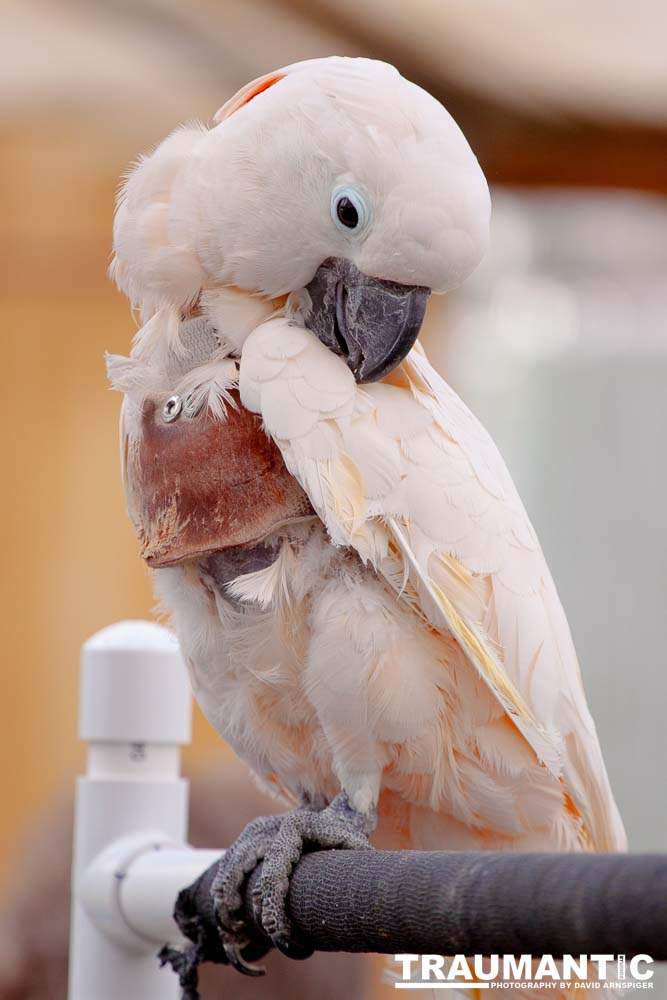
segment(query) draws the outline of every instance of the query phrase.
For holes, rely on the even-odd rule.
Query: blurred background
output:
[[[0,47],[0,234],[5,476],[1,493],[4,563],[1,630],[0,767],[4,785],[0,815],[0,879],[6,898],[0,965],[0,996],[59,1000],[64,965],[43,991],[28,981],[37,961],[23,931],[35,917],[17,885],[18,857],[34,858],[33,896],[59,899],[43,938],[63,950],[70,788],[84,760],[76,729],[79,646],[89,634],[119,618],[151,616],[151,586],[124,510],[116,443],[120,399],[106,388],[103,352],[126,353],[135,328],[126,302],[107,281],[114,193],[127,164],[184,120],[210,116],[245,81],[298,59],[335,53],[385,58],[440,99],[463,127],[493,188],[493,249],[465,288],[431,304],[425,345],[440,369],[491,431],[502,449],[542,541],[570,620],[592,709],[633,850],[666,848],[667,835],[666,655],[667,537],[664,526],[667,423],[667,9],[659,0],[562,0],[537,4],[527,0],[211,0],[2,0]],[[227,773],[231,756],[199,715],[193,744],[184,754],[197,782],[208,768]],[[380,995],[359,982],[331,996]],[[329,996],[311,982],[302,995]],[[207,827],[214,843],[225,834]]]

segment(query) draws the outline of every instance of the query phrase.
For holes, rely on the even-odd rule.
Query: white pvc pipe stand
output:
[[[168,968],[160,969],[155,954],[164,943],[181,940],[172,913],[178,891],[196,879],[223,852],[191,849],[185,842],[187,822],[187,783],[180,775],[180,746],[191,739],[191,696],[188,678],[176,640],[169,631],[152,622],[127,621],[106,628],[87,641],[82,650],[80,736],[89,743],[87,774],[77,781],[75,815],[69,979],[69,1000],[179,1000],[177,976]]]

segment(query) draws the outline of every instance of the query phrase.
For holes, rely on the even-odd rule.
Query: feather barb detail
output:
[[[533,749],[540,762],[557,778],[562,774],[563,754],[557,734],[548,732],[535,718],[530,708],[503,669],[488,641],[475,627],[463,619],[447,596],[418,564],[407,539],[394,518],[388,518],[387,522],[403,553],[426,588],[432,600],[441,613],[445,626],[457,641],[479,674],[497,698],[511,720]]]

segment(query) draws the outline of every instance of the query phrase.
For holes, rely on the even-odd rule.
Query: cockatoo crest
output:
[[[244,86],[220,108],[213,118],[214,123],[218,124],[248,103],[261,93],[285,78],[286,72],[272,72],[255,79]]]

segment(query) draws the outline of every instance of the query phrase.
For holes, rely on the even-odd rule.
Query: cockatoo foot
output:
[[[265,971],[262,967],[249,962],[243,956],[243,951],[251,942],[241,915],[243,906],[241,890],[247,877],[264,857],[270,845],[279,831],[282,819],[281,814],[255,818],[250,822],[221,859],[211,890],[221,942],[229,963],[243,974],[253,976],[263,975]]]
[[[296,809],[282,817],[278,832],[265,852],[261,874],[253,895],[254,906],[264,930],[276,947],[289,957],[296,959],[308,958],[312,951],[301,943],[295,935],[286,912],[286,903],[291,872],[300,859],[307,844],[327,849],[370,849],[368,836],[375,827],[376,817],[374,813],[364,814],[352,808],[346,793],[342,792],[325,808],[320,811],[307,807]]]
[[[221,942],[228,962],[242,974],[254,976],[265,974],[263,968],[248,961],[244,954],[252,940],[242,917],[243,901],[241,890],[249,874],[263,860],[262,872],[253,896],[253,902],[259,921],[274,945],[285,954],[295,959],[307,958],[313,952],[297,941],[286,913],[286,902],[291,872],[300,859],[306,844],[327,848],[360,849],[369,848],[368,834],[374,830],[376,815],[361,813],[352,807],[346,794],[341,792],[328,806],[317,808],[321,804],[312,801],[285,814],[259,817],[251,822],[222,857],[211,888]]]

